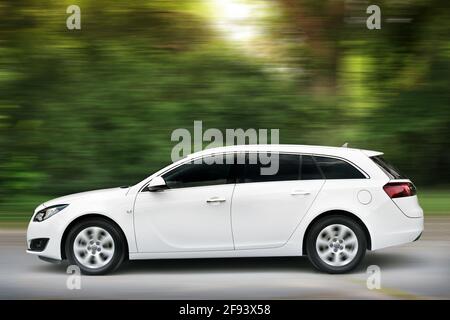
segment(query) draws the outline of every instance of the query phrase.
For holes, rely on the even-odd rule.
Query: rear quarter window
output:
[[[329,157],[314,156],[314,159],[324,175],[326,179],[366,179],[365,175],[355,167],[349,163],[343,160]]]

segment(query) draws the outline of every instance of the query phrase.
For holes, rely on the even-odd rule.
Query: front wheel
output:
[[[345,216],[330,216],[317,221],[312,227],[307,236],[307,254],[312,264],[319,270],[329,273],[344,273],[353,269],[360,263],[364,256],[367,248],[367,242],[365,234],[360,225],[353,220]]]
[[[94,275],[99,275],[108,273],[113,271],[119,267],[125,257],[124,242],[123,236],[116,226],[103,219],[94,218],[82,221],[70,230],[67,239],[65,248],[67,257],[70,264],[74,264],[78,266],[83,274]]]

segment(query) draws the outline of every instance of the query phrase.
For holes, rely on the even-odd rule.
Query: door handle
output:
[[[224,202],[227,200],[224,198],[217,197],[213,197],[206,200],[207,203],[215,203]]]
[[[310,193],[309,191],[303,190],[293,190],[291,193],[291,195],[309,195]]]

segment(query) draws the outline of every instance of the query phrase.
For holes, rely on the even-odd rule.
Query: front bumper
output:
[[[37,238],[33,239],[32,238],[29,242],[28,240],[28,250],[31,251],[36,252],[40,252],[44,251],[48,243],[49,239],[50,238]]]
[[[48,220],[40,222],[31,221],[28,226],[27,233],[27,253],[55,260],[62,260],[61,253],[61,241],[64,230],[63,224],[58,224],[57,219],[58,219],[57,214]],[[33,247],[37,239],[48,239],[45,244],[45,246],[41,245],[39,248]]]

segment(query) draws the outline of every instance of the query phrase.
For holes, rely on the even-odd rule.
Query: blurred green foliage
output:
[[[280,128],[280,143],[340,145],[347,141],[353,147],[380,150],[420,186],[449,187],[450,75],[450,14],[445,1],[427,1],[379,2],[383,17],[407,17],[410,23],[382,23],[382,30],[368,30],[365,25],[346,22],[353,16],[367,17],[364,7],[347,7],[343,1],[273,1],[270,8],[259,7],[238,11],[248,5],[260,5],[262,0],[234,0],[228,16],[214,5],[228,6],[227,0],[145,1],[97,1],[0,0],[0,208],[10,208],[13,202],[33,203],[30,210],[45,198],[84,190],[136,183],[170,161],[170,152],[175,143],[170,141],[170,133],[177,128],[192,129],[194,120],[202,120],[204,128]],[[215,27],[217,20],[238,38],[240,24],[261,31],[255,39],[232,40]],[[82,30],[69,31],[66,27],[66,9],[71,3],[81,6]]]

